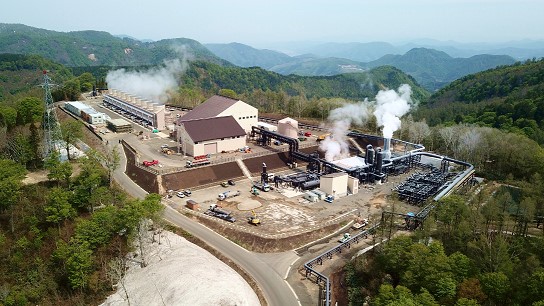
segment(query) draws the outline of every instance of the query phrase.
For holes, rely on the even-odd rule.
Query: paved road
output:
[[[170,222],[182,228],[208,244],[232,260],[254,278],[257,283],[262,290],[266,300],[270,306],[283,306],[300,305],[297,296],[284,278],[291,265],[299,257],[293,252],[288,252],[273,254],[257,254],[249,251],[239,246],[208,228],[184,216],[167,205],[164,212],[164,218]],[[119,146],[120,158],[120,167],[115,171],[114,176],[117,183],[127,192],[133,196],[139,198],[144,198],[147,192],[134,183],[125,173],[126,167],[126,158],[122,149],[121,145],[118,145],[118,141],[109,142]]]

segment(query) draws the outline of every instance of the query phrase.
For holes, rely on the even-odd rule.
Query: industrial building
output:
[[[64,103],[64,108],[71,113],[81,118],[87,122],[94,125],[105,124],[107,119],[110,117],[105,114],[95,110],[90,106],[84,103],[77,101],[73,101]]]
[[[345,196],[347,195],[348,179],[348,173],[343,172],[330,173],[332,174],[322,175],[320,178],[320,189],[326,193],[333,196],[335,198]]]
[[[166,129],[165,122],[165,115],[166,113],[165,106],[148,100],[142,99],[114,89],[109,89],[108,94],[104,95],[103,101],[106,106],[113,107],[118,111],[125,112],[127,115],[132,116],[139,120],[143,120],[144,123],[156,129],[161,130]]]
[[[246,139],[253,126],[257,124],[258,111],[255,107],[236,99],[215,95],[204,102],[180,118],[175,122],[176,128],[176,136],[180,146],[181,151],[188,155],[195,156],[207,154],[212,154],[237,150],[246,146]]]
[[[246,133],[244,130],[232,116],[224,116],[222,117],[215,117],[203,119],[190,120],[178,122],[177,127],[177,135],[181,151],[188,155],[195,156],[238,150],[246,145]]]
[[[210,98],[177,120],[177,126],[181,122],[185,121],[211,118],[216,117],[232,116],[247,134],[251,131],[253,125],[257,125],[258,119],[258,110],[254,107],[240,100],[230,98],[218,95],[215,95]]]

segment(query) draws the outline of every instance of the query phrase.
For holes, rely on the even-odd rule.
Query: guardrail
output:
[[[352,237],[348,240],[324,252],[318,256],[309,261],[304,264],[306,278],[309,278],[313,276],[316,278],[316,284],[322,284],[325,289],[324,304],[326,306],[330,306],[331,300],[331,294],[332,292],[329,279],[328,277],[313,269],[314,265],[323,265],[323,260],[332,259],[333,254],[340,254],[345,249],[349,249],[353,243],[357,243],[361,240],[367,238],[368,235],[375,233],[377,227],[379,227],[380,223],[378,223],[371,227]]]

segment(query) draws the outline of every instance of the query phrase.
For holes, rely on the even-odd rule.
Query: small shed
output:
[[[293,138],[297,138],[298,136],[298,121],[288,117],[278,121],[278,125],[277,132],[282,135],[288,137]]]
[[[354,177],[348,176],[348,189],[351,194],[357,194],[359,190],[359,181],[358,179]]]
[[[318,201],[319,199],[318,195],[312,192],[309,191],[304,193],[303,198],[313,203]]]
[[[315,189],[311,191],[313,193],[317,195],[319,199],[320,200],[324,200],[326,196],[326,193],[324,191],[317,189]]]

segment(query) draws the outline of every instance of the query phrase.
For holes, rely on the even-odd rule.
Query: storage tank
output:
[[[278,128],[277,132],[282,135],[288,137],[297,139],[298,135],[298,121],[295,120],[291,118],[288,117],[278,121]]]
[[[381,150],[382,149],[378,149],[378,151],[376,155],[376,160],[375,173],[380,174],[378,173],[382,173],[382,168],[383,164],[384,154]]]
[[[375,152],[372,145],[369,144],[368,146],[367,144],[365,156],[365,161],[368,165],[372,165],[374,162],[374,156]]]
[[[310,180],[312,181],[307,181],[301,184],[301,188],[304,190],[312,189],[318,187],[320,184],[320,180]]]

